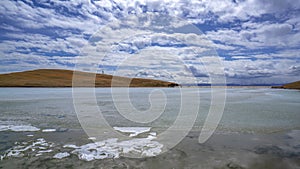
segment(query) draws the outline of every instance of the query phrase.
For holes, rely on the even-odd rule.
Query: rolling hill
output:
[[[40,69],[34,70],[21,72],[17,72],[5,74],[0,74],[0,87],[72,87],[72,80],[74,71],[70,70],[52,69]],[[135,78],[131,79],[126,77],[114,76],[114,87],[127,87],[128,82],[130,83],[130,87],[173,87],[178,86],[178,84],[164,81],[148,79],[139,78]],[[85,72],[76,71],[76,75],[78,80],[75,87],[94,87],[93,85],[89,85],[85,82],[92,82],[92,84],[95,84],[95,87],[111,87],[112,75],[100,74],[96,74]]]
[[[296,81],[296,82],[289,83],[281,86],[274,86],[271,88],[275,88],[290,89],[300,89],[300,81]]]

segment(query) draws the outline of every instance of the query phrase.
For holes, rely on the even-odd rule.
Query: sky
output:
[[[300,1],[286,0],[177,0],[134,0],[130,1],[116,0],[101,0],[93,1],[85,0],[73,1],[31,0],[15,1],[1,0],[0,5],[0,73],[4,73],[45,68],[73,69],[80,66],[80,70],[95,71],[132,77],[138,77],[190,82],[186,77],[192,77],[200,83],[217,83],[220,76],[224,76],[227,83],[244,84],[280,84],[300,80]]]

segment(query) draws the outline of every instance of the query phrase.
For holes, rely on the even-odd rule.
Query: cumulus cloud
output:
[[[167,61],[154,63],[149,59],[144,59],[144,65],[138,65],[132,60],[124,71],[128,75],[133,75],[159,78],[159,73],[162,77],[183,77],[191,73],[198,77],[200,81],[207,82],[207,77],[210,73],[219,74],[220,70],[215,68],[217,64],[209,59],[218,54],[213,51],[213,47],[218,51],[224,66],[226,75],[230,81],[235,82],[251,83],[251,81],[259,82],[265,77],[264,83],[277,81],[283,76],[283,82],[296,79],[299,71],[300,22],[299,17],[300,2],[291,0],[281,1],[255,0],[245,0],[241,1],[223,0],[176,0],[172,1],[168,0],[158,1],[143,0],[123,1],[119,0],[89,1],[84,0],[76,1],[0,1],[0,8],[1,19],[0,27],[1,35],[0,54],[1,72],[31,69],[38,67],[59,67],[72,68],[79,58],[85,65],[102,63],[103,68],[113,69],[120,63],[133,55],[139,56],[137,60],[146,56],[151,56],[152,60],[164,59],[160,53],[172,53],[166,55],[183,61],[186,68],[176,69],[176,63],[171,58]],[[163,17],[158,17],[151,22],[135,21],[135,17],[124,19],[132,16],[140,16],[146,13],[162,16],[166,14],[178,19],[167,19]],[[145,29],[149,24],[154,29],[164,31],[154,34],[148,29],[140,30],[124,29],[129,26],[137,23]],[[164,71],[158,72],[159,64],[166,66],[172,71],[172,76]],[[141,66],[147,66],[151,68],[148,72]],[[186,23],[196,24],[185,28]],[[85,52],[88,50],[97,51],[93,53]],[[87,54],[91,55],[89,59],[84,58]],[[164,30],[165,25],[172,25],[172,29],[167,26]],[[203,27],[204,34],[199,33]],[[102,52],[110,50],[109,54]],[[188,68],[189,71],[180,71]]]
[[[225,69],[225,73],[230,83],[234,83],[251,84],[256,83],[258,84],[263,83],[267,84],[272,83],[283,83],[287,81],[293,81],[295,75],[299,66],[299,61],[295,61],[287,59],[276,59],[260,60],[256,60],[244,59],[246,60],[224,61]]]
[[[300,64],[296,65],[294,65],[289,67],[289,69],[290,73],[298,76],[300,73]]]
[[[222,42],[229,45],[237,45],[252,49],[272,47],[280,48],[285,47],[295,47],[299,46],[300,42],[299,35],[300,37],[300,32],[293,32],[295,31],[292,25],[284,23],[280,24],[276,23],[272,24],[268,23],[247,23],[249,22],[243,24],[243,29],[240,30],[224,29],[213,31],[208,32],[207,35],[210,39]]]

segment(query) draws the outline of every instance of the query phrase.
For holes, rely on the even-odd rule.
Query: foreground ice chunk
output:
[[[117,138],[113,138],[86,144],[79,146],[73,144],[59,145],[55,145],[54,143],[48,142],[43,138],[36,139],[25,142],[15,142],[16,145],[9,149],[4,154],[0,156],[0,161],[8,157],[41,156],[45,154],[48,154],[54,158],[61,159],[69,156],[72,154],[78,156],[79,159],[86,161],[98,160],[102,159],[111,158],[119,158],[120,156],[137,157],[141,157],[156,156],[162,152],[163,145],[153,139],[156,139],[156,132],[149,132],[147,138],[130,138],[126,140],[120,140]],[[150,128],[139,128],[139,130],[134,130],[134,134],[143,132],[150,131]],[[65,152],[57,153],[55,155],[54,151],[59,148]],[[138,128],[126,128],[126,131],[131,131]],[[93,137],[89,139],[96,140]],[[55,148],[54,146],[61,146]]]
[[[53,158],[60,159],[70,156],[71,155],[67,152],[62,152],[64,153],[58,153],[53,156]]]
[[[40,138],[34,141],[20,143],[16,142],[17,145],[7,150],[4,155],[3,154],[1,158],[3,159],[7,157],[22,157],[25,155],[31,155],[35,154],[35,155],[35,156],[39,156],[45,153],[49,153],[53,151],[52,149],[49,149],[54,146],[54,143],[51,143],[47,142],[44,138]],[[34,153],[38,153],[36,154]]]
[[[152,140],[156,137],[150,136],[146,137],[148,138],[138,138],[122,141],[118,141],[118,139],[116,138],[108,139],[106,140],[88,144],[80,146],[70,153],[72,153],[78,155],[78,158],[82,160],[89,161],[100,159],[111,158],[119,158],[120,155],[129,155],[133,154],[142,157],[155,156],[161,153],[163,145],[158,142]]]
[[[10,129],[10,126],[4,125],[0,125],[0,131],[5,131]]]
[[[75,149],[80,148],[78,146],[71,144],[66,144],[68,145],[64,145],[63,148],[71,148]]]
[[[87,139],[92,140],[96,140],[96,137],[90,137]]]

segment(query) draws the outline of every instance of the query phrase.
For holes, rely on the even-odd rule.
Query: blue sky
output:
[[[83,58],[83,52],[91,42],[91,35],[99,44],[104,42],[111,43],[112,53],[98,59],[95,57],[85,64],[98,64],[99,69],[112,74],[116,71],[121,75],[136,77],[147,77],[167,80],[181,76],[188,76],[183,71],[173,66],[183,62],[186,69],[191,72],[200,82],[209,83],[210,67],[216,66],[208,62],[199,62],[208,54],[198,55],[189,55],[188,51],[192,45],[188,41],[179,40],[182,35],[160,34],[146,34],[147,32],[140,31],[141,34],[128,39],[120,39],[123,41],[103,40],[104,34],[106,38],[110,37],[107,32],[103,32],[111,23],[124,22],[128,17],[152,14],[165,15],[176,18],[186,24],[191,25],[200,30],[216,51],[222,66],[227,83],[254,84],[284,83],[299,80],[300,68],[300,1],[287,0],[283,1],[279,0],[205,0],[201,1],[167,0],[151,1],[143,0],[123,1],[119,0],[115,1],[104,0],[92,1],[85,0],[75,1],[54,1],[48,0],[34,1],[12,1],[2,0],[0,4],[0,72],[2,73],[35,69],[40,68],[54,68],[73,69],[78,58]],[[181,27],[180,32],[187,31],[190,38],[191,33],[188,27]],[[154,51],[164,51],[171,54],[157,57],[160,53]],[[117,31],[113,29],[110,35],[115,35]],[[173,61],[169,59],[176,55]],[[169,61],[160,61],[165,58]],[[123,62],[125,57],[128,62]],[[180,59],[177,63],[176,57]]]

